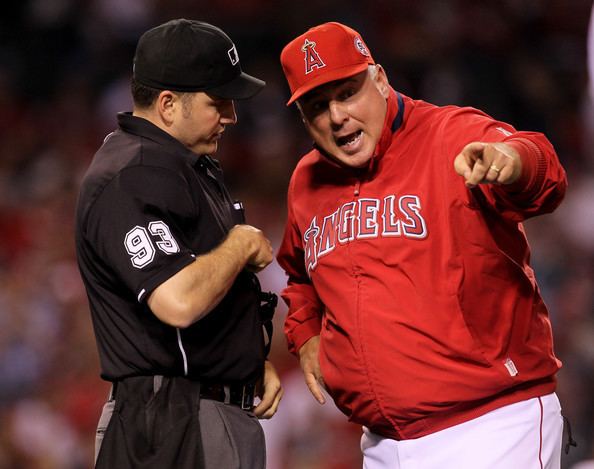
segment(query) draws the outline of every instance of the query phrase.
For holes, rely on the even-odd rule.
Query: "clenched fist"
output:
[[[229,239],[241,243],[247,254],[247,260],[246,265],[248,269],[254,272],[259,272],[271,263],[273,259],[273,251],[271,243],[264,235],[262,231],[250,225],[235,225],[229,233]]]

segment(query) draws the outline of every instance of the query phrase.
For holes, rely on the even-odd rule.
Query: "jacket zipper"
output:
[[[354,189],[354,196],[357,197],[360,195],[360,191],[361,181],[373,172],[375,164],[376,156],[374,155],[371,159],[367,168],[364,174],[357,176]]]

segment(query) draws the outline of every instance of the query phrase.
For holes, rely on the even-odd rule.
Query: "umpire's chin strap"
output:
[[[272,320],[278,303],[278,299],[277,295],[271,292],[263,292],[258,278],[254,273],[251,276],[256,287],[259,297],[259,313],[262,324],[266,332],[268,341],[265,344],[265,356],[267,357],[271,349],[273,332],[273,324]]]

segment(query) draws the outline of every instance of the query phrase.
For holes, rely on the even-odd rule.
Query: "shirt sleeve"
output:
[[[305,269],[304,254],[301,234],[295,222],[291,195],[293,184],[291,183],[289,187],[288,217],[282,242],[277,257],[278,262],[288,275],[287,287],[282,291],[281,296],[288,306],[288,312],[284,327],[290,353],[296,354],[303,344],[312,337],[320,334],[323,306]]]
[[[105,268],[114,270],[105,277],[115,279],[134,294],[138,301],[144,301],[157,286],[194,261],[195,257],[184,235],[184,227],[198,216],[187,187],[182,178],[174,173],[162,168],[139,166],[123,170],[105,189],[97,199],[88,219],[86,234],[91,246],[95,247],[99,258],[105,260]]]
[[[551,143],[542,133],[517,130],[509,124],[495,120],[478,110],[471,108],[459,108],[452,112],[443,127],[444,153],[451,158],[451,165],[453,169],[453,161],[465,145],[473,141],[492,142],[503,142],[513,147],[520,155],[522,163],[522,173],[519,180],[510,185],[480,184],[475,190],[479,190],[489,204],[505,217],[515,221],[521,221],[530,217],[553,211],[562,202],[567,186],[566,174]]]

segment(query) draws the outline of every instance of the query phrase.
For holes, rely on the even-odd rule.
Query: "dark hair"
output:
[[[132,76],[131,83],[131,92],[134,104],[137,108],[145,109],[151,106],[155,101],[159,94],[163,90],[161,90],[144,85],[140,83]]]
[[[135,107],[142,109],[146,109],[152,106],[159,95],[163,90],[150,87],[142,84],[132,77],[131,82],[131,91]],[[178,92],[172,91],[172,92],[181,98],[184,106],[184,110],[188,113],[189,106],[193,93]]]

